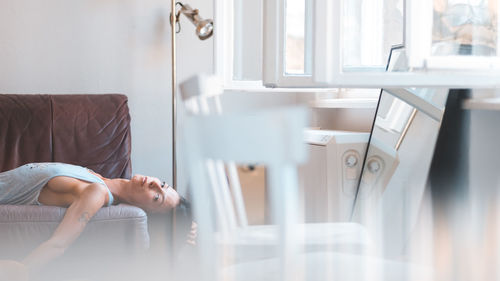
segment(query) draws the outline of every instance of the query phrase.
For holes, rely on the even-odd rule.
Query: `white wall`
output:
[[[168,20],[170,9],[170,1],[161,0],[46,0],[42,1],[28,0],[0,0],[0,93],[122,93],[128,96],[132,120],[132,154],[133,172],[154,175],[171,182],[171,89],[170,26]],[[197,72],[211,72],[213,61],[213,39],[199,41],[194,34],[194,28],[186,19],[182,19],[182,33],[177,35],[179,67],[177,72],[179,81]],[[199,9],[203,17],[213,17],[213,0],[190,0],[189,4]]]
[[[263,5],[262,0],[254,0],[250,1],[238,0],[234,2],[235,15],[234,16],[234,53],[233,76],[235,80],[262,80],[262,68],[263,52],[262,48],[263,38]]]

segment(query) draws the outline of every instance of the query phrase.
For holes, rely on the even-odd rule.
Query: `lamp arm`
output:
[[[201,19],[199,15],[199,11],[200,10],[191,8],[188,4],[184,4],[178,13],[181,13],[186,16],[189,20],[191,22],[196,26],[199,21],[201,21]]]

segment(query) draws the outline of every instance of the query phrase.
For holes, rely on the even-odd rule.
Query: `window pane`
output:
[[[285,50],[286,54],[285,59],[285,74],[305,74],[305,24],[306,4],[306,0],[286,0],[286,33]]]
[[[464,55],[495,56],[497,53],[497,0],[434,0],[433,38],[432,55]]]
[[[369,68],[374,67],[382,71],[384,70],[390,50],[392,45],[403,44],[404,40],[404,0],[343,0],[342,25],[343,38],[342,36],[343,63],[344,69],[353,67],[358,68]]]

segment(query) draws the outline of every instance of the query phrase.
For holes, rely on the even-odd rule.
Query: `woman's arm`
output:
[[[67,210],[63,219],[55,231],[51,238],[43,243],[28,255],[23,262],[28,267],[31,272],[36,271],[52,260],[62,255],[65,251],[81,233],[89,221],[104,204],[107,193],[106,187],[97,183],[92,183],[85,188],[80,195],[70,206]]]

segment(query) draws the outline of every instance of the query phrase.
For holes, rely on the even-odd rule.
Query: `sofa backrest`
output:
[[[27,163],[36,162],[62,162],[87,167],[108,178],[129,178],[131,174],[131,145],[130,118],[126,96],[119,94],[83,95],[18,95],[9,94],[0,96],[0,172],[12,169]]]

